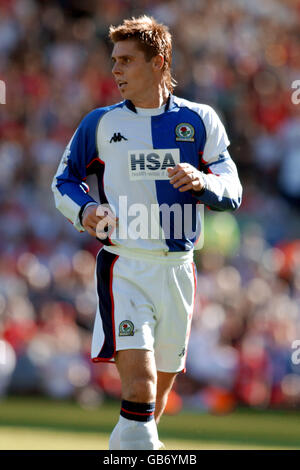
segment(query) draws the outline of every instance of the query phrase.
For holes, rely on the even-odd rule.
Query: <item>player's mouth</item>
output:
[[[119,83],[118,81],[118,85],[117,83],[119,89],[121,90],[125,88],[124,87],[128,84],[127,83],[126,81],[120,81]]]

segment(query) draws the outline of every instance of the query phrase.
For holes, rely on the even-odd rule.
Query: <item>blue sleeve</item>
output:
[[[193,196],[197,198],[199,202],[204,203],[212,209],[217,211],[234,210],[240,207],[242,198],[242,187],[240,182],[235,164],[231,158],[227,150],[214,161],[207,164],[203,176],[205,189],[199,192],[193,191]]]
[[[93,198],[88,195],[88,187],[85,182],[87,175],[87,167],[90,166],[93,160],[98,159],[97,138],[97,134],[98,124],[105,111],[102,109],[96,109],[90,113],[83,119],[66,148],[53,181],[52,188],[54,194],[56,206],[73,224],[76,229],[80,231],[84,230],[80,221],[80,212],[85,205],[90,202],[96,202]]]

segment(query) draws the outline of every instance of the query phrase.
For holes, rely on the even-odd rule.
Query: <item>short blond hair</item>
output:
[[[109,38],[114,43],[128,39],[131,39],[136,41],[140,49],[144,52],[146,60],[149,61],[153,57],[160,54],[164,57],[163,74],[166,85],[169,91],[172,93],[176,82],[171,75],[172,51],[172,37],[167,26],[156,22],[155,18],[144,15],[137,18],[125,19],[122,24],[116,26],[110,26],[109,31]]]

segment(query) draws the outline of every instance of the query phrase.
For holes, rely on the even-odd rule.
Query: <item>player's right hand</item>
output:
[[[82,219],[82,225],[87,232],[94,237],[96,237],[97,236],[96,231],[97,224],[100,222],[103,217],[100,217],[96,215],[97,208],[100,206],[95,204],[94,205],[88,206],[84,211]]]
[[[113,213],[108,207],[101,205],[95,205],[87,206],[83,214],[82,220],[82,224],[86,231],[91,235],[100,239],[104,239],[111,234],[114,228],[116,227],[117,219]]]

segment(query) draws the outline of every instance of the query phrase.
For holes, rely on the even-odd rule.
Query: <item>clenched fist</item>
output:
[[[190,190],[201,191],[205,188],[204,184],[204,180],[201,172],[190,164],[186,163],[181,163],[172,168],[167,168],[168,174],[170,178],[170,182],[174,188],[178,188],[180,192],[184,192]]]
[[[89,234],[102,240],[110,236],[115,227],[116,227],[117,219],[111,210],[105,205],[98,205],[94,204],[94,205],[89,206],[84,210],[82,218],[82,225]]]

